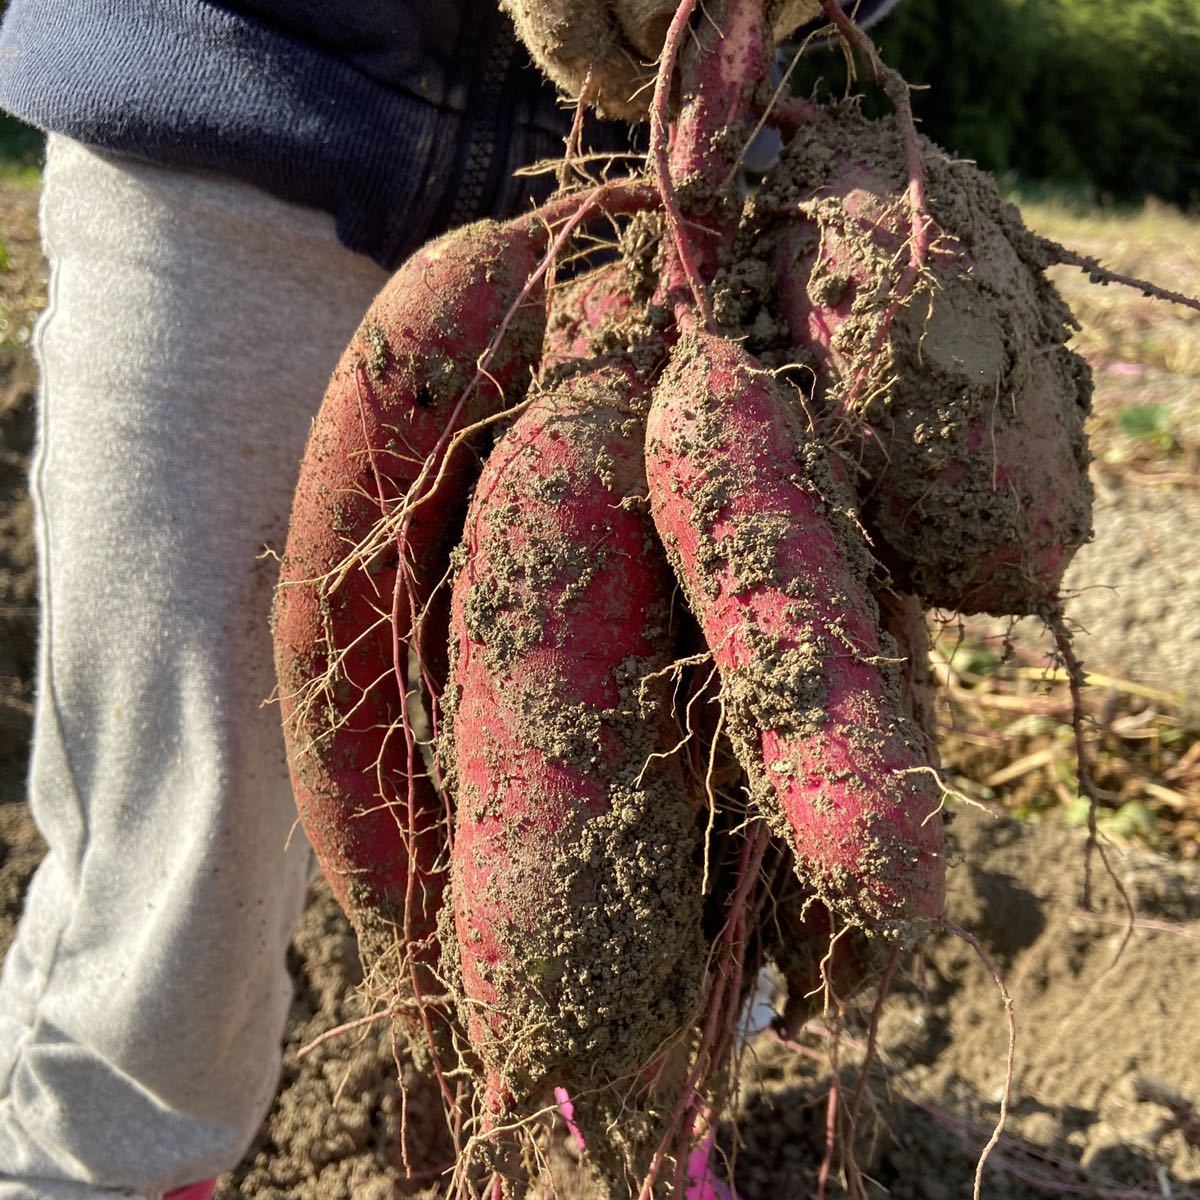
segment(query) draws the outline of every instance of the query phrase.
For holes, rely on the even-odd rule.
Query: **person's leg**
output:
[[[307,431],[331,370],[385,273],[337,244],[332,219],[217,176],[162,170],[51,138],[41,211],[51,269],[49,306],[35,337],[43,374],[39,447],[33,471],[43,610],[30,805],[49,845],[0,980],[0,1199],[22,1200],[157,1194],[230,1168],[252,1140],[276,1086],[280,1040],[291,994],[283,955],[303,901],[311,856],[294,820],[276,705],[263,705],[273,688],[268,610],[278,564],[264,548],[282,551],[292,490]]]

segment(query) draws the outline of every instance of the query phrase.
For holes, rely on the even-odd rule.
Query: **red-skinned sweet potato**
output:
[[[613,262],[594,269],[574,279],[562,282],[552,291],[541,363],[543,372],[565,363],[589,361],[605,348],[597,343],[610,331],[630,318],[635,311],[622,262]]]
[[[482,1064],[492,1112],[521,1104],[547,1086],[600,1085],[650,1063],[666,1038],[686,1027],[703,971],[696,815],[676,758],[666,754],[676,739],[666,678],[641,682],[668,662],[671,578],[644,511],[641,408],[645,390],[627,364],[599,361],[544,390],[497,445],[484,470],[468,517],[452,603],[452,660],[444,749],[456,807],[450,898],[443,926],[443,972],[457,993],[469,1042]]]
[[[836,510],[841,497],[819,449],[806,434],[780,387],[738,344],[693,331],[682,336],[655,391],[647,428],[647,473],[654,523],[720,671],[730,737],[749,777],[753,798],[794,850],[799,877],[845,922],[900,933],[916,919],[940,915],[943,889],[940,825],[941,791],[927,765],[918,736],[904,715],[893,645],[879,635],[879,614],[868,589],[870,562],[848,518]]]
[[[818,111],[792,142],[778,175],[787,183],[787,203],[798,206],[781,242],[778,299],[800,357],[814,363],[824,418],[857,453],[864,471],[859,490],[864,521],[894,578],[933,607],[1011,615],[1043,611],[1053,602],[1072,553],[1090,536],[1090,488],[1083,423],[1091,401],[1087,364],[1065,347],[1071,316],[1041,271],[1045,256],[985,175],[921,142],[934,225],[925,267],[910,296],[897,296],[894,289],[908,258],[912,216],[905,198],[904,156],[892,123],[866,121],[852,111]],[[883,330],[886,312],[898,305],[893,323]]]
[[[794,1038],[804,1023],[819,1013],[836,1010],[838,1004],[846,1002],[876,980],[887,959],[886,943],[867,934],[862,928],[835,923],[828,909],[793,875],[780,881],[764,932],[767,954],[782,977],[786,991],[776,1024],[785,1037]]]
[[[385,538],[356,561],[349,558],[406,496],[430,455],[435,478],[448,432],[521,397],[542,340],[545,307],[537,294],[516,311],[495,355],[465,405],[459,405],[482,356],[533,272],[543,233],[526,220],[505,226],[486,221],[454,232],[422,249],[399,270],[375,299],[336,370],[312,429],[302,465],[274,613],[275,652],[288,757],[301,820],[336,897],[353,919],[368,959],[415,938],[420,958],[437,953],[431,939],[444,879],[447,809],[430,781],[420,752],[402,730],[403,700],[394,659],[406,673],[412,611],[421,612],[440,578],[465,500],[472,455],[459,450],[409,526],[405,549],[412,592],[394,606],[398,558],[397,541]]]

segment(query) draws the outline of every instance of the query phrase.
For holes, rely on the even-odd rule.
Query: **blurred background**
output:
[[[1079,203],[1135,203],[1150,196],[1187,210],[1200,202],[1200,2],[1196,0],[904,0],[874,31],[883,56],[915,86],[929,85],[913,97],[914,111],[928,137],[1001,177],[1010,189],[1043,191],[1047,186]],[[836,95],[846,86],[842,55],[827,52],[805,64],[800,92],[821,85]]]

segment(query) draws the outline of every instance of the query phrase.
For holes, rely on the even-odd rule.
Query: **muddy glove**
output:
[[[649,59],[656,58],[662,46],[668,26],[678,4],[678,0],[611,0],[610,4],[623,35],[633,47]],[[785,41],[803,26],[822,23],[823,19],[820,0],[771,0],[767,8],[776,43]],[[842,7],[855,16],[859,23],[865,26],[878,19],[894,6],[899,0],[841,0]],[[594,3],[592,7],[599,9],[605,6]]]
[[[518,33],[540,66],[566,96],[575,99],[587,91],[587,98],[601,113],[633,122],[646,121],[653,88],[655,63],[679,0],[501,0],[501,6],[512,18]],[[823,17],[820,0],[769,0],[768,11],[775,40],[780,43],[799,30],[819,26]],[[857,13],[860,22],[867,25],[891,9],[898,0],[840,0],[845,10]]]
[[[616,4],[603,0],[501,0],[501,6],[512,18],[518,34],[538,64],[568,98],[584,95],[603,115],[635,122],[645,121],[653,85],[652,37],[629,38],[616,14]],[[655,5],[628,0],[620,0],[626,7],[650,9]],[[667,26],[663,24],[658,40],[659,47]]]
[[[653,88],[655,64],[679,0],[501,0],[501,6],[512,18],[518,33],[539,65],[568,98],[584,95],[601,113],[633,122],[646,121]],[[820,13],[819,0],[773,0],[772,6],[783,19],[783,26],[775,22],[776,38]]]

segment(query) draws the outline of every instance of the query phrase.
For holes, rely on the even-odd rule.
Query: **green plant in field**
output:
[[[914,85],[929,85],[913,93],[913,107],[925,133],[950,150],[1002,176],[1054,184],[1082,200],[1112,199],[1130,201],[1153,195],[1185,208],[1200,201],[1200,0],[905,0],[874,34],[884,56]],[[841,54],[827,54],[804,65],[797,90],[808,92],[822,79],[829,93],[840,96],[846,82]]]
[[[1173,430],[1173,416],[1170,408],[1162,404],[1139,404],[1122,407],[1115,417],[1119,428],[1126,436],[1147,444],[1151,448],[1163,454],[1172,452],[1178,446]]]
[[[1154,817],[1144,803],[1135,800],[1124,803],[1114,810],[1105,808],[1099,809],[1096,816],[1098,830],[1104,835],[1122,841],[1141,841],[1152,846],[1157,845],[1158,837]],[[1089,820],[1090,803],[1086,797],[1078,796],[1066,808],[1064,816],[1068,824],[1078,828],[1086,827]]]
[[[994,647],[984,642],[973,640],[964,640],[951,649],[948,660],[953,669],[980,676],[987,676],[993,674],[1003,661],[1001,656]]]

